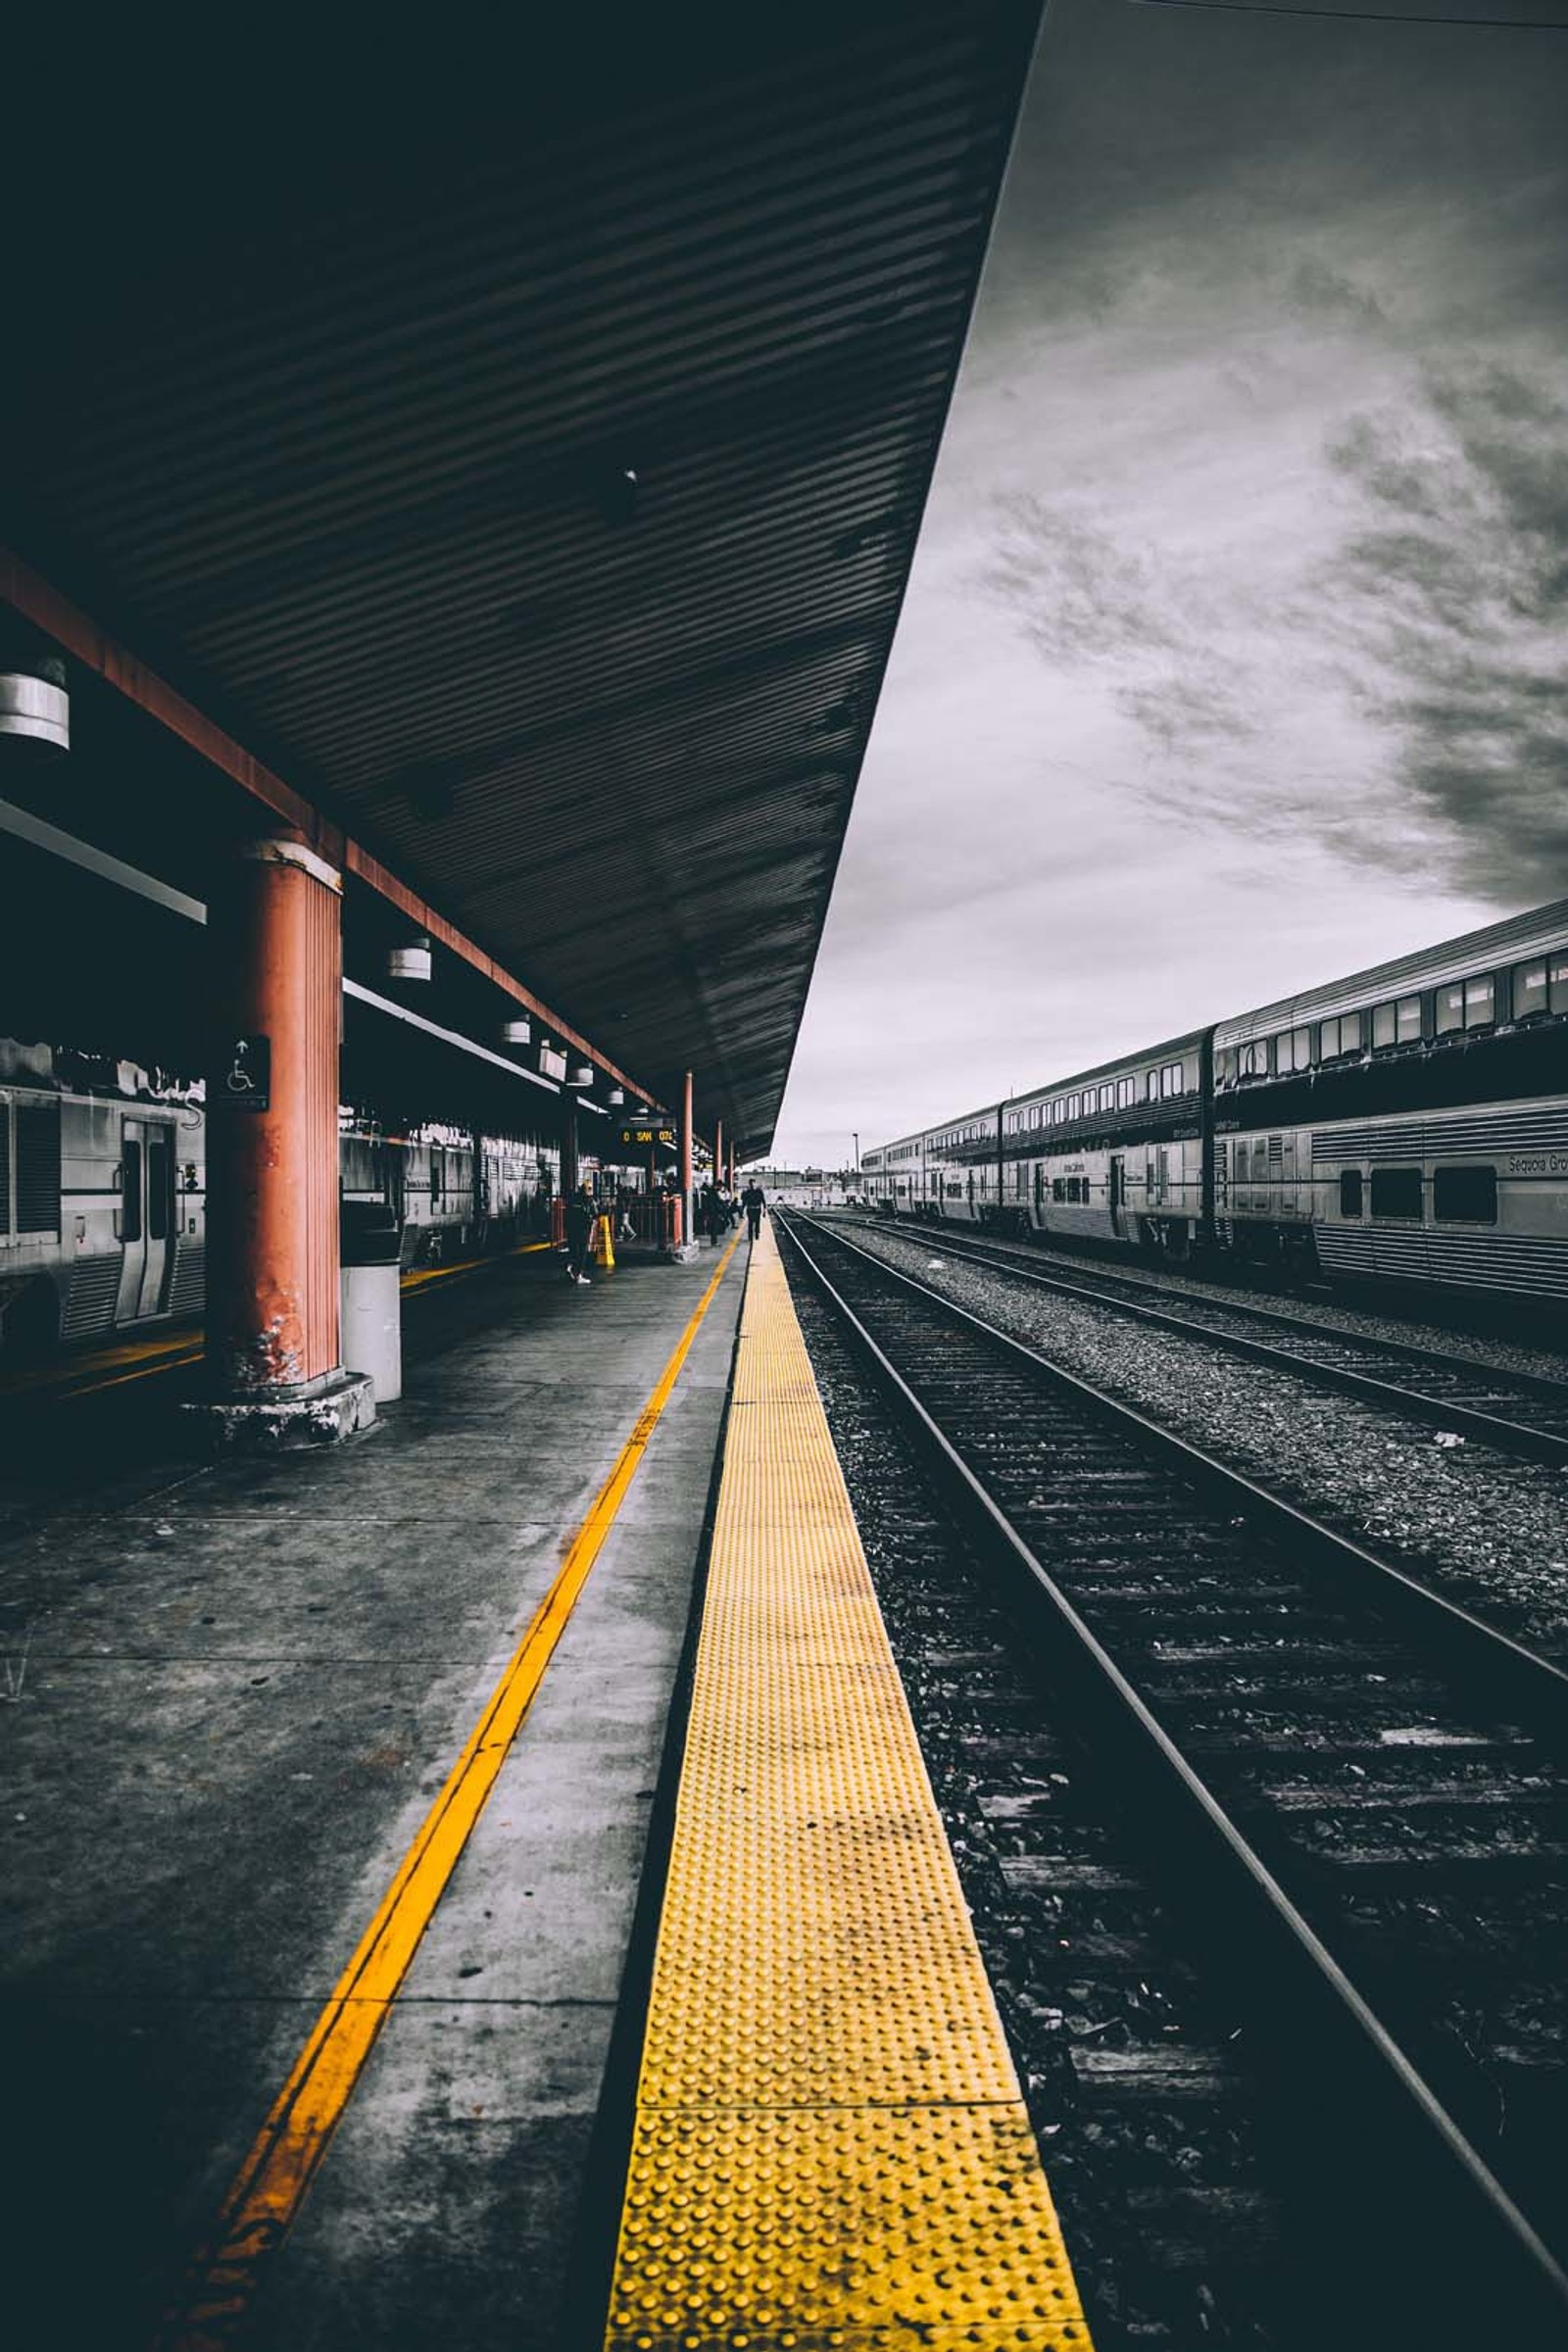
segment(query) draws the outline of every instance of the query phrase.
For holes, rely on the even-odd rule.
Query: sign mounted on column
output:
[[[224,1107],[262,1111],[270,1109],[270,1043],[269,1036],[253,1034],[227,1038],[214,1059],[214,1066],[218,1073],[209,1097],[208,1108]]]

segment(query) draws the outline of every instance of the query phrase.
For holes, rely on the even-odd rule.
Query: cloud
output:
[[[1353,527],[1326,585],[1367,707],[1391,739],[1396,775],[1411,807],[1446,843],[1448,872],[1467,887],[1507,902],[1550,896],[1568,874],[1568,410],[1542,371],[1492,363],[1466,363],[1428,370],[1418,404],[1358,414],[1332,439],[1326,455],[1350,494]]]
[[[1129,541],[1070,504],[1031,494],[1011,494],[997,499],[998,536],[991,557],[978,570],[978,586],[1009,609],[1023,633],[1048,662],[1096,672],[1116,709],[1130,718],[1160,754],[1175,760],[1197,759],[1216,746],[1249,741],[1256,727],[1212,643],[1212,591],[1197,566]]]
[[[1544,369],[1518,362],[1384,366],[1381,396],[1329,414],[1303,463],[1250,484],[1214,467],[1207,514],[1163,511],[1146,481],[1123,483],[1118,496],[1007,490],[992,497],[990,543],[971,577],[1043,662],[1062,695],[1090,696],[1130,730],[1134,750],[1116,783],[1160,821],[1233,840],[1313,839],[1351,863],[1513,906],[1553,895],[1568,872],[1568,410]],[[1181,437],[1173,432],[1167,469],[1180,470]]]

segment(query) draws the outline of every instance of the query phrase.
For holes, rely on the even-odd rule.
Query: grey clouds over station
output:
[[[775,1155],[836,1161],[870,1141],[1568,890],[1568,35],[1055,0],[1045,30],[781,1121]]]

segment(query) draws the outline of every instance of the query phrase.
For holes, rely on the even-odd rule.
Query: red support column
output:
[[[694,1107],[693,1101],[693,1073],[689,1069],[684,1073],[679,1137],[682,1210],[682,1243],[689,1245],[695,1238],[693,1177]]]
[[[338,1061],[341,1016],[341,882],[337,872],[299,839],[280,838],[247,844],[210,915],[217,1031],[207,1098],[208,1268],[207,1349],[211,1401],[202,1411],[219,1446],[264,1449],[333,1442],[374,1418],[370,1383],[342,1367],[340,1349]]]

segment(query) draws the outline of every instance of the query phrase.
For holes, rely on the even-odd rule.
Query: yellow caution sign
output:
[[[611,1218],[607,1215],[596,1218],[594,1227],[592,1252],[595,1263],[603,1268],[612,1270],[615,1263],[613,1250]]]

